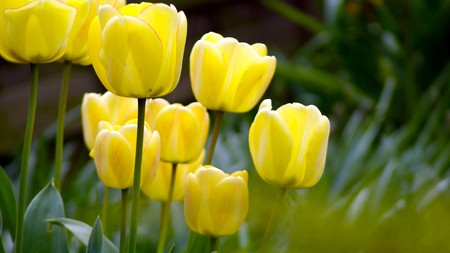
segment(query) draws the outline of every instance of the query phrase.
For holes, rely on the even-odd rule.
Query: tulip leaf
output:
[[[175,249],[175,242],[169,250],[168,253],[173,253]]]
[[[41,252],[48,253],[52,252],[61,253],[68,252],[68,245],[67,234],[64,228],[49,225],[46,220],[51,217],[65,217],[64,208],[62,199],[57,189],[56,189],[53,181],[51,181],[42,191],[38,193],[27,208],[24,219],[24,227],[23,252],[32,252],[37,253]]]
[[[0,210],[0,253],[4,253],[7,251],[5,251],[1,235],[2,233],[2,227],[3,225],[1,212]]]
[[[16,227],[16,203],[14,191],[10,181],[8,177],[1,166],[0,167],[0,210],[4,218],[5,226],[10,232],[11,235],[15,235]]]
[[[82,222],[76,220],[65,218],[54,218],[46,220],[47,222],[58,225],[63,226],[76,236],[84,245],[88,245],[90,234],[91,236],[92,229],[90,226]],[[107,238],[103,235],[103,248],[104,252],[110,253],[114,253],[119,252],[118,248]]]
[[[209,253],[210,245],[210,237],[209,237],[190,231],[189,237],[186,249],[182,252],[185,253]]]
[[[101,221],[99,217],[98,216],[92,229],[92,230],[87,247],[87,253],[102,253],[103,239],[103,230]]]

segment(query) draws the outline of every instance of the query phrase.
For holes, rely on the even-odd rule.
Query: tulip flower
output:
[[[151,128],[158,131],[161,137],[161,159],[166,162],[177,163],[189,163],[197,159],[202,151],[208,135],[209,125],[209,116],[206,109],[198,102],[192,103],[187,106],[183,106],[177,103],[170,105],[165,99],[148,99],[146,119]]]
[[[84,65],[90,65],[91,61],[89,55],[87,43],[88,33],[91,22],[97,15],[98,7],[102,5],[111,5],[118,9],[122,8],[126,4],[126,0],[91,0],[89,12],[85,21],[79,31],[76,35],[74,39],[69,45],[65,53],[60,60],[63,61],[70,61],[75,64]]]
[[[305,106],[299,103],[285,104],[275,111],[271,110],[271,101],[268,99],[263,101],[253,123],[250,128],[249,137],[249,141],[250,151],[257,171],[263,180],[278,187],[291,188],[308,188],[313,186],[318,182],[322,175],[324,170],[327,148],[330,124],[328,118],[322,115],[315,105]]]
[[[2,57],[8,61],[16,63],[48,63],[58,60],[65,52],[68,45],[72,42],[88,16],[90,0],[37,0],[33,1],[25,0],[2,0],[0,3],[0,53]]]
[[[109,123],[104,121],[98,124],[104,129],[100,131],[96,137],[94,147],[91,152],[91,156],[94,157],[94,161],[97,168],[98,175],[102,182],[109,187],[121,189],[130,188],[133,184],[133,179],[135,164],[136,143],[137,129],[137,120],[130,120],[122,126],[113,126]],[[152,181],[156,174],[158,166],[160,151],[160,137],[157,131],[151,132],[147,124],[144,130],[142,165],[140,186]]]
[[[267,49],[264,44],[258,43],[251,45],[244,43],[239,43],[235,38],[224,38],[219,34],[211,32],[204,35],[200,40],[195,43],[190,56],[190,75],[193,93],[198,101],[207,108],[212,110],[233,112],[238,113],[246,112],[253,108],[260,99],[267,88],[273,76],[275,70],[276,60],[274,56],[267,56]]]
[[[137,103],[135,99],[123,97],[115,95],[110,92],[106,92],[105,94],[89,93],[85,94],[82,101],[81,111],[83,134],[84,140],[87,147],[90,151],[94,146],[94,142],[98,132],[97,131],[98,124],[102,121],[106,121],[113,125],[123,125],[130,120],[137,118]]]
[[[141,191],[146,195],[152,200],[161,201],[163,202],[168,201],[169,189],[171,181],[173,170],[173,164],[161,161],[160,160],[157,174],[152,182],[142,186]],[[172,201],[183,201],[184,197],[185,184],[187,175],[194,172],[203,162],[205,157],[205,150],[203,150],[198,158],[193,162],[189,164],[184,164],[178,163],[177,165],[172,198]]]
[[[180,75],[187,30],[187,21],[185,15],[182,11],[178,12],[176,8],[172,5],[146,3],[130,4],[123,7],[119,10],[109,5],[99,6],[98,15],[92,22],[89,31],[88,40],[89,52],[93,66],[99,78],[105,87],[114,94],[129,97],[144,98],[162,96],[171,92],[177,85]]]
[[[239,171],[232,174],[228,175],[219,169],[212,166],[205,166],[198,169],[195,174],[190,173],[186,180],[186,184],[184,202],[184,210],[186,221],[191,230],[197,233],[214,238],[231,235],[237,231],[242,224],[246,217],[248,209],[248,175],[246,171]]]

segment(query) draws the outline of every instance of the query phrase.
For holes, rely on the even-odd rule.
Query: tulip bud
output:
[[[249,141],[250,151],[257,171],[263,180],[278,187],[291,188],[308,188],[314,186],[322,176],[325,164],[329,132],[329,121],[327,117],[322,115],[315,105],[306,106],[296,103],[283,105],[275,111],[271,110],[271,100],[264,100],[261,105],[253,123],[250,128],[249,137]]]
[[[81,111],[83,135],[86,146],[90,151],[94,146],[94,142],[97,135],[97,126],[102,121],[106,121],[113,125],[123,125],[130,120],[137,118],[137,103],[136,99],[123,97],[115,95],[110,92],[107,92],[102,95],[95,93],[86,93],[83,98],[82,102]]]
[[[8,61],[16,63],[49,63],[57,60],[66,52],[67,45],[71,43],[88,16],[90,0],[46,0],[26,1],[22,0],[6,1],[2,0],[0,3],[0,53],[2,57]]]
[[[275,70],[276,60],[274,56],[267,56],[267,49],[265,45],[259,43],[251,45],[244,43],[239,43],[235,38],[224,38],[219,34],[211,32],[206,34],[194,45],[190,58],[190,75],[193,93],[198,101],[207,108],[213,110],[226,111],[239,113],[248,111],[254,107],[261,98],[268,86],[273,76]]]
[[[84,65],[90,65],[91,63],[88,50],[87,41],[89,28],[92,21],[97,15],[98,7],[101,5],[111,5],[118,9],[122,8],[126,4],[126,0],[91,0],[89,12],[85,21],[73,40],[69,45],[64,55],[58,60],[63,61],[70,61],[75,64]]]
[[[242,224],[246,217],[248,210],[248,186],[247,188],[248,175],[246,171],[239,171],[232,174],[231,176],[212,166],[205,166],[198,169],[194,174],[190,173],[186,180],[186,186],[184,200],[184,210],[186,221],[191,230],[206,236],[215,237],[227,236],[236,232]]]
[[[144,98],[162,96],[171,92],[177,86],[180,76],[187,30],[187,21],[183,11],[177,12],[176,8],[172,5],[145,3],[139,4],[129,4],[119,10],[109,5],[99,6],[98,15],[92,22],[89,31],[88,39],[89,51],[93,66],[104,87],[115,94],[128,97]]]
[[[205,144],[207,138],[209,127],[209,116],[206,109],[198,102],[192,103],[187,106],[183,106],[177,103],[170,105],[165,99],[148,99],[146,119],[151,128],[158,131],[161,137],[161,160],[172,163],[189,163],[198,158]]]
[[[150,183],[143,185],[141,189],[144,194],[153,200],[160,201],[168,201],[169,189],[171,181],[173,164],[161,161],[160,161],[157,173],[154,180]],[[205,150],[203,150],[198,158],[193,162],[189,164],[184,164],[178,163],[176,169],[173,194],[172,201],[182,201],[184,198],[185,185],[187,176],[189,173],[193,173],[204,161],[205,157]]]
[[[98,176],[105,185],[114,188],[123,189],[132,187],[134,179],[135,158],[137,133],[137,119],[128,122],[121,126],[113,126],[107,122],[102,122],[98,125],[104,129],[100,131],[96,138],[95,143],[90,155],[93,157],[97,170]],[[145,124],[144,131],[143,151],[141,177],[141,186],[152,181],[157,173],[158,164],[160,157],[160,137],[157,131],[151,132],[147,124]]]

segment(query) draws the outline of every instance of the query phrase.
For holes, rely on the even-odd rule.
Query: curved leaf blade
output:
[[[69,252],[68,247],[67,233],[63,228],[56,226],[49,226],[46,220],[51,217],[65,217],[63,202],[61,197],[52,180],[31,202],[26,211],[24,221],[24,237],[23,252],[46,253],[54,252],[59,253]]]
[[[13,236],[16,232],[16,201],[14,191],[10,181],[3,168],[0,165],[0,208],[4,221],[5,226],[10,232]]]
[[[188,241],[187,246],[183,252],[184,253],[209,253],[210,245],[210,237],[205,236],[194,232],[191,230],[189,234],[189,237]]]
[[[87,253],[102,253],[103,239],[103,230],[101,221],[99,217],[97,217],[93,228],[91,233],[87,247]]]
[[[88,225],[82,222],[75,220],[67,218],[52,218],[47,220],[47,222],[65,227],[67,229],[79,239],[84,245],[88,245],[90,235],[93,229]],[[119,251],[118,249],[107,237],[103,236],[103,248],[104,252],[113,253],[118,253]]]

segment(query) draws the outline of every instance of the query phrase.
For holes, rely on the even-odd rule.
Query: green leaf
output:
[[[209,237],[190,231],[189,237],[186,249],[182,252],[185,253],[209,253],[210,245],[210,237]]]
[[[2,216],[0,211],[0,253],[4,253],[6,252],[3,245],[2,236],[1,238],[2,230]]]
[[[10,181],[3,168],[0,166],[0,210],[5,221],[5,227],[9,230],[11,235],[15,235],[16,229],[16,202],[14,192]]]
[[[175,242],[169,250],[168,253],[173,253],[175,249]]]
[[[103,238],[103,231],[102,224],[99,216],[97,218],[91,233],[87,247],[87,253],[100,253],[102,252]]]
[[[59,253],[69,252],[68,247],[67,233],[63,228],[49,225],[45,220],[51,217],[65,217],[63,202],[61,197],[52,180],[31,202],[26,211],[24,221],[24,239],[23,252],[30,252],[37,253],[41,252],[48,253],[52,252]]]
[[[91,235],[92,228],[88,225],[82,222],[76,220],[65,218],[54,218],[50,219],[47,219],[47,222],[58,225],[63,226],[76,236],[83,244],[87,245],[88,244],[90,233]],[[103,235],[103,246],[104,252],[110,253],[114,253],[119,252],[118,248],[107,238]]]

